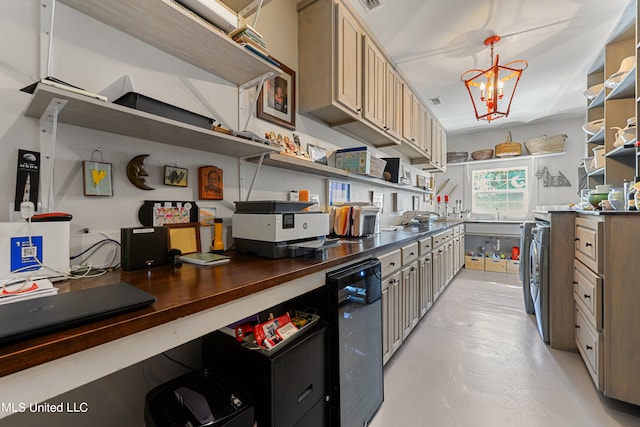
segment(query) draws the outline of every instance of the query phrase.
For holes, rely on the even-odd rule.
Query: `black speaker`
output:
[[[135,228],[121,228],[121,262],[123,270],[128,271],[168,264],[169,262],[167,243],[167,227],[137,227]]]

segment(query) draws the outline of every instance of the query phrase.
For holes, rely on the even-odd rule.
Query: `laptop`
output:
[[[5,304],[0,306],[0,316],[3,320],[0,324],[0,345],[25,339],[34,336],[55,331],[153,304],[157,300],[154,296],[127,283],[119,283],[54,295]]]

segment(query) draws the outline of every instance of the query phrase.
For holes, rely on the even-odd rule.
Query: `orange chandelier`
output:
[[[477,120],[485,120],[489,122],[502,117],[507,117],[510,111],[511,103],[518,83],[523,71],[527,68],[528,64],[525,60],[515,60],[503,65],[499,65],[499,55],[496,55],[494,63],[494,44],[500,41],[500,36],[494,35],[484,41],[485,46],[491,46],[491,67],[485,70],[473,69],[467,71],[462,74],[461,78],[471,98]]]

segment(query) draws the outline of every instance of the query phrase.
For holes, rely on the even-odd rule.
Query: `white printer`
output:
[[[318,211],[308,211],[302,210],[313,203],[303,202],[280,201],[269,200],[265,201],[256,201],[236,202],[236,212],[232,217],[232,234],[237,252],[249,253],[271,258],[294,257],[321,250],[336,243],[338,239],[326,239],[329,232],[329,215]]]

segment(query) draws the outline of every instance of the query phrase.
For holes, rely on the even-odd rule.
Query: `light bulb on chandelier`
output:
[[[490,46],[491,67],[485,70],[473,69],[467,71],[462,74],[461,79],[469,93],[477,120],[485,120],[489,122],[498,118],[508,116],[515,91],[523,71],[527,68],[528,64],[525,60],[515,60],[503,65],[499,65],[499,58],[497,54],[494,61],[494,44],[500,41],[500,36],[496,35],[487,38],[484,42],[485,46]]]

